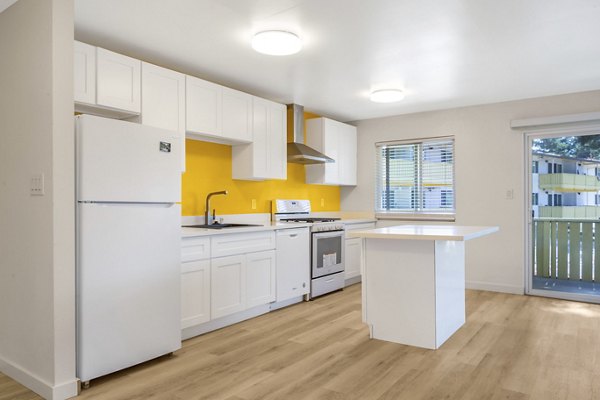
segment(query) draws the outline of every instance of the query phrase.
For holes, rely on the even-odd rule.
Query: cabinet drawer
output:
[[[274,231],[265,231],[263,232],[257,232],[234,234],[217,235],[212,238],[211,243],[211,257],[219,257],[254,252],[275,249],[275,235]]]
[[[345,225],[345,230],[347,231],[356,230],[371,229],[375,229],[375,224],[374,222],[371,222],[367,223],[349,224]]]
[[[191,237],[182,239],[181,260],[183,262],[187,262],[199,260],[206,259],[210,258],[211,254],[210,239],[209,237]]]

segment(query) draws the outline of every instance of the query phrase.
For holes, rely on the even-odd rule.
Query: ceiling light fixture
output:
[[[381,103],[388,103],[397,102],[403,100],[405,96],[403,91],[398,89],[384,89],[380,90],[376,90],[371,92],[370,99],[371,101]]]
[[[302,41],[297,35],[291,32],[279,30],[269,30],[256,33],[252,40],[252,48],[256,51],[264,54],[281,56],[294,54],[300,51],[302,47]]]

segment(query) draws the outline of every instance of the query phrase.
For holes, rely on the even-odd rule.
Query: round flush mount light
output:
[[[397,102],[403,100],[405,96],[403,91],[398,89],[384,89],[380,90],[376,90],[371,92],[370,99],[371,101],[381,103],[388,103]]]
[[[281,56],[294,54],[300,51],[302,47],[302,41],[297,35],[289,31],[275,30],[269,30],[256,33],[252,40],[252,48],[256,51],[264,54]]]

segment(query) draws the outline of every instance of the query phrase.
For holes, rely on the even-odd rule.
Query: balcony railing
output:
[[[539,206],[539,218],[564,219],[587,219],[600,220],[600,206]]]
[[[535,277],[574,281],[593,282],[600,282],[600,221],[596,221],[573,219],[568,220],[562,219],[558,220],[536,219],[533,223],[533,261]]]
[[[591,175],[587,175],[564,173],[558,174],[539,174],[539,187],[544,190],[548,191],[569,192],[594,192],[600,190],[600,180],[595,176]]]

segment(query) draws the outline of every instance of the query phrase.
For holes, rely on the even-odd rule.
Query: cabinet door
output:
[[[253,136],[254,140],[252,146],[252,162],[253,170],[252,177],[259,179],[264,179],[268,177],[270,151],[269,136],[269,106],[268,101],[254,97],[253,102],[253,123],[252,121]],[[248,170],[249,164],[246,169]]]
[[[286,127],[287,115],[285,105],[280,104],[256,97],[252,97],[252,132],[253,140],[252,144],[237,145],[232,147],[232,175],[234,179],[251,180],[280,179],[286,179],[287,173],[287,156]]]
[[[185,75],[177,72],[146,63],[142,63],[142,87],[141,120],[142,124],[170,130],[181,134],[182,162],[182,171],[185,171]]]
[[[235,142],[246,143],[252,142],[253,137],[251,123],[252,101],[252,96],[246,93],[224,87],[222,87],[222,137],[226,140],[231,140]]]
[[[245,310],[246,288],[246,280],[245,255],[241,255],[211,259],[211,317],[214,319]]]
[[[362,238],[350,238],[345,240],[345,279],[353,278],[361,275],[362,247]]]
[[[267,304],[271,302],[275,301],[276,289],[276,261],[275,250],[264,252],[246,254],[246,308],[250,308],[259,305]]]
[[[307,228],[289,229],[277,231],[277,294],[276,299],[278,302],[294,298],[309,293],[310,287],[310,236]]]
[[[97,48],[96,58],[97,78],[97,104],[101,106],[127,111],[139,114],[141,110],[141,61],[136,59],[112,52],[101,48]]]
[[[336,161],[334,163],[325,163],[324,180],[324,184],[339,184],[339,174],[341,153],[339,148],[341,127],[339,122],[328,119],[324,119],[323,134],[323,153]]]
[[[92,105],[96,103],[96,47],[83,43],[75,41],[74,44],[74,101],[78,103],[88,104]]]
[[[268,160],[266,177],[272,179],[287,179],[287,113],[286,106],[279,103],[269,102],[267,146],[267,150]]]
[[[210,290],[211,286],[210,271],[210,260],[183,263],[181,269],[181,328],[183,329],[210,321]]]
[[[222,127],[221,125],[222,117],[222,86],[190,76],[186,76],[186,131],[201,134],[206,134],[214,136],[220,136]]]
[[[357,136],[356,127],[346,124],[342,124],[340,127],[338,141],[339,139],[339,151],[338,155],[339,159],[339,183],[342,185],[356,185],[357,176]]]

